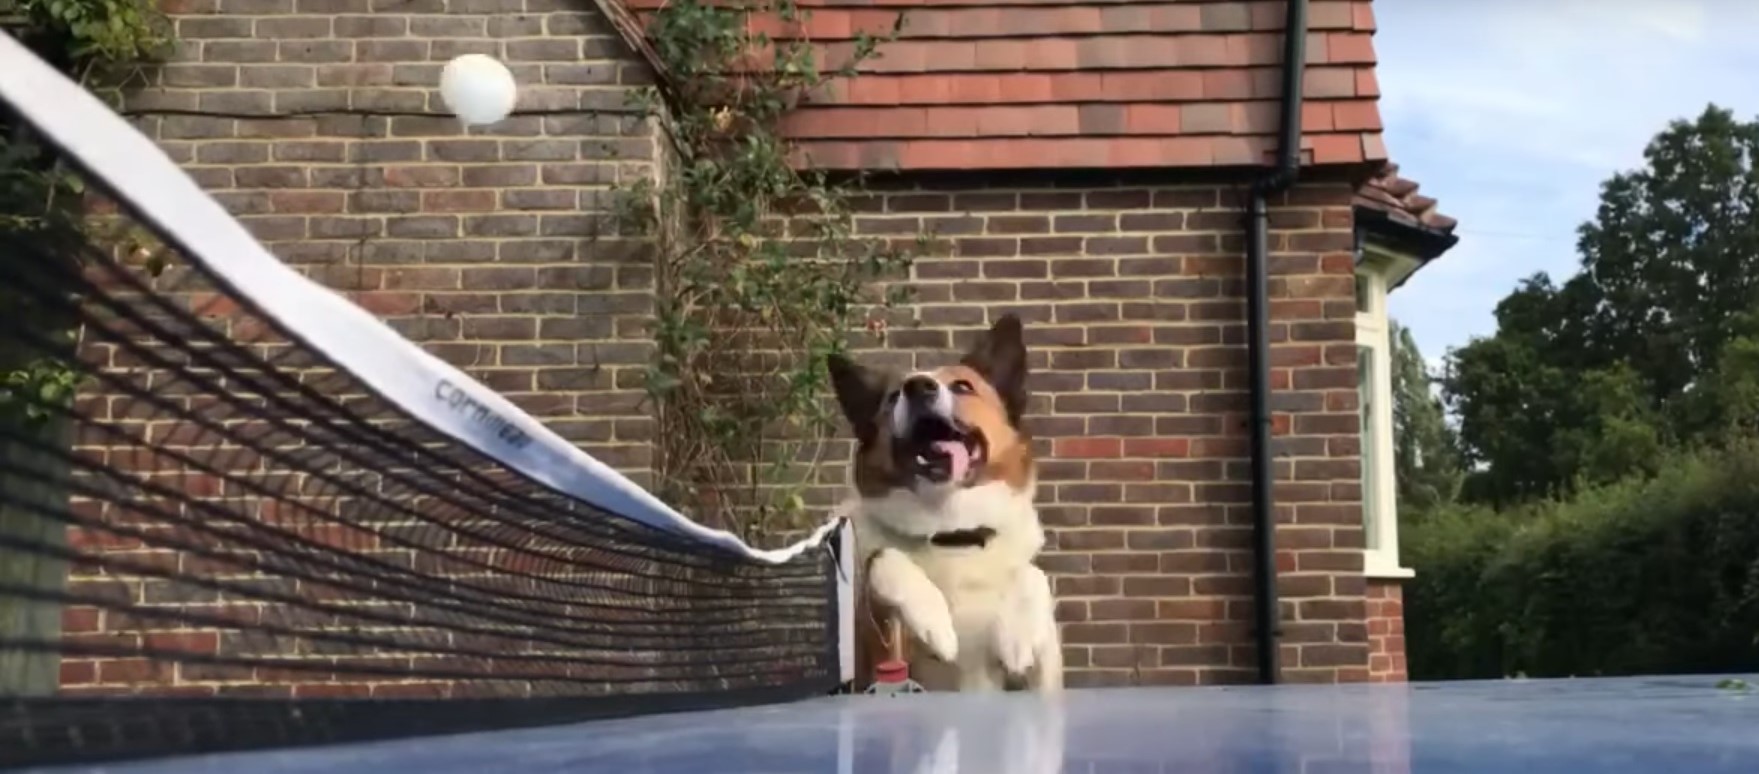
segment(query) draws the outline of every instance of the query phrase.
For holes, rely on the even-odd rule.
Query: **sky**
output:
[[[1460,243],[1390,296],[1389,313],[1411,329],[1425,358],[1438,364],[1448,349],[1495,332],[1494,306],[1524,278],[1543,270],[1559,281],[1576,272],[1575,228],[1595,215],[1600,183],[1615,173],[1640,167],[1644,145],[1672,119],[1698,116],[1712,101],[1749,120],[1759,116],[1759,3],[1754,0],[1376,0],[1382,114],[1390,156],[1446,214],[1459,219]]]

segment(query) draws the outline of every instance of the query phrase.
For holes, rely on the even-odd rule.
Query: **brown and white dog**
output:
[[[862,631],[861,674],[869,674],[878,654],[876,618],[867,606],[875,604],[900,618],[912,647],[911,676],[929,690],[988,691],[1017,686],[1050,693],[1062,688],[1062,655],[1049,579],[1033,562],[1045,542],[1035,505],[1036,472],[1029,437],[1021,422],[1027,401],[1027,364],[1021,322],[1011,315],[1000,319],[957,364],[919,373],[895,374],[864,367],[840,356],[830,359],[830,372],[840,407],[854,428],[858,444],[852,468],[853,498],[844,506],[853,526],[857,559],[857,625]]]

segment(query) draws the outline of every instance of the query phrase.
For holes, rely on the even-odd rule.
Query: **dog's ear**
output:
[[[833,388],[842,411],[854,429],[858,439],[864,442],[871,440],[878,428],[878,414],[886,393],[884,375],[858,364],[841,354],[832,354],[827,357],[827,364]]]
[[[975,370],[994,386],[1004,402],[1011,422],[1018,426],[1024,413],[1028,399],[1025,383],[1028,369],[1021,321],[1012,313],[999,318],[989,331],[985,333],[961,359],[961,363]]]

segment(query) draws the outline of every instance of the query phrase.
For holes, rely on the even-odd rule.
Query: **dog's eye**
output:
[[[954,394],[970,394],[974,392],[974,387],[968,380],[958,380],[951,383],[949,387]]]

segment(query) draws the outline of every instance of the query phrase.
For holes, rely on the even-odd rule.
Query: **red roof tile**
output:
[[[1385,213],[1392,221],[1408,227],[1423,229],[1439,235],[1452,235],[1457,225],[1457,219],[1439,213],[1435,199],[1418,194],[1419,184],[1398,174],[1399,166],[1389,163],[1382,166],[1375,176],[1359,187],[1355,199],[1356,205]]]
[[[847,60],[859,33],[883,33],[905,12],[901,39],[882,45],[855,78],[834,84],[797,110],[786,126],[812,164],[832,168],[974,169],[1001,168],[1222,166],[1264,164],[1275,148],[1284,2],[1277,0],[799,0],[811,16],[791,27],[772,20],[754,25],[777,37],[804,36],[821,45],[821,65],[832,68]],[[1369,0],[1310,0],[1303,147],[1309,164],[1355,164],[1384,161],[1372,35],[1376,27]],[[639,14],[661,7],[665,0],[623,0]]]

